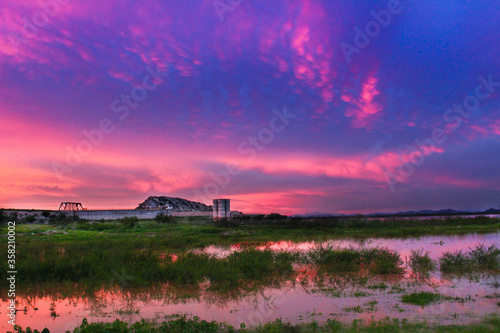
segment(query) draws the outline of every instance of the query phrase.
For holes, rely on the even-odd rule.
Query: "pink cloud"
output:
[[[477,137],[477,135],[479,135],[483,137],[487,137],[492,135],[496,135],[496,136],[500,135],[500,119],[497,119],[493,120],[489,120],[487,124],[482,125],[478,124],[473,124],[468,127],[474,131],[472,132],[467,131],[466,135],[469,139],[473,139]]]
[[[295,156],[291,155],[280,156],[278,160],[275,155],[265,156],[260,155],[259,158],[250,162],[246,161],[236,161],[243,169],[248,170],[256,169],[266,174],[272,175],[295,174],[305,175],[314,177],[325,176],[336,178],[363,179],[379,181],[385,181],[385,172],[388,170],[393,170],[402,164],[402,162],[397,154],[392,152],[387,152],[376,156],[370,157],[365,154],[350,157],[318,156]],[[223,158],[218,161],[221,163],[235,162],[234,156],[228,159]]]
[[[377,88],[378,80],[373,71],[367,77],[362,84],[360,94],[358,98],[345,94],[341,97],[345,102],[349,102],[350,104],[345,114],[348,117],[352,118],[352,122],[355,128],[368,127],[380,117],[380,112],[383,108],[374,99],[381,93]]]

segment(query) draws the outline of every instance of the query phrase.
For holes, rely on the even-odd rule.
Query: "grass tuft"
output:
[[[438,302],[441,298],[441,295],[436,293],[424,292],[416,292],[418,293],[414,293],[403,295],[402,298],[402,302],[416,305],[425,306],[434,303]]]
[[[484,244],[479,244],[475,248],[470,249],[469,253],[465,253],[461,250],[453,252],[445,252],[439,260],[440,264],[440,270],[445,273],[454,273],[458,272],[463,273],[467,273],[488,270],[498,271],[500,267],[500,250],[494,244],[489,247],[485,247]]]
[[[320,246],[309,253],[307,259],[311,262],[318,265],[321,269],[329,273],[346,272],[359,272],[362,268],[366,268],[370,273],[378,275],[395,274],[399,274],[403,272],[403,268],[399,266],[403,263],[398,253],[392,250],[375,248],[373,249],[363,249],[359,250],[351,248],[347,249],[339,249]]]
[[[428,250],[427,252],[422,249],[418,250],[412,250],[410,256],[409,264],[413,271],[422,273],[426,273],[433,270],[436,267],[436,263],[431,259]]]

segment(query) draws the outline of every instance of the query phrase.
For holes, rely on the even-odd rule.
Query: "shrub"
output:
[[[36,217],[33,215],[27,215],[26,217],[25,215],[24,222],[27,223],[32,223],[36,221]]]
[[[51,212],[46,210],[44,211],[40,214],[44,217],[49,217],[51,213]]]
[[[10,221],[17,221],[18,219],[18,213],[16,212],[12,212],[7,219]]]
[[[61,212],[52,214],[49,217],[51,225],[52,224],[64,225],[67,224],[66,218],[67,218],[66,214]]]
[[[52,224],[65,226],[66,225],[73,222],[79,221],[81,219],[77,216],[67,216],[65,212],[58,212],[49,215],[49,222]]]
[[[82,230],[91,231],[89,230],[95,231],[112,230],[120,228],[120,224],[113,223],[107,222],[95,222],[91,223],[87,221],[79,221],[76,225],[76,229],[78,230]]]
[[[265,216],[265,219],[268,220],[274,220],[276,221],[281,220],[285,220],[289,218],[287,216],[276,213],[272,213],[270,214]]]
[[[221,219],[214,221],[214,225],[218,227],[229,228],[238,226],[238,224],[236,221],[229,219],[224,219],[226,218],[222,219]]]
[[[125,217],[118,220],[118,222],[127,228],[132,228],[138,223],[139,219],[135,216],[131,217]]]

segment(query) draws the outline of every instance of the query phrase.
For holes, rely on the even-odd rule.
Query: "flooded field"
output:
[[[204,253],[217,258],[222,258],[246,248],[304,254],[321,249],[384,249],[396,251],[402,260],[400,274],[375,275],[358,272],[323,272],[315,266],[303,264],[299,261],[293,264],[293,275],[256,283],[241,284],[237,288],[213,289],[207,282],[182,287],[173,283],[144,288],[126,288],[127,280],[135,278],[126,272],[118,272],[116,279],[122,282],[123,288],[110,287],[91,291],[80,290],[77,285],[71,290],[38,289],[30,291],[18,291],[17,324],[24,327],[47,328],[55,332],[63,332],[79,325],[85,317],[89,322],[121,320],[134,323],[142,318],[161,320],[172,314],[186,314],[204,319],[226,322],[238,328],[244,322],[247,326],[272,321],[278,318],[294,323],[317,321],[322,323],[329,319],[335,319],[347,323],[357,319],[366,322],[387,318],[405,320],[422,320],[439,323],[470,323],[480,320],[484,315],[498,312],[500,304],[500,277],[497,273],[486,270],[479,272],[445,272],[437,266],[426,272],[415,272],[409,265],[412,250],[425,250],[433,261],[437,262],[446,252],[467,251],[483,244],[485,248],[500,244],[500,233],[459,236],[429,236],[416,238],[396,239],[373,238],[362,240],[331,240],[323,242],[300,242],[280,241],[261,244],[240,243],[225,247],[212,246],[191,251],[195,253]],[[6,300],[2,298],[1,315],[6,307]],[[3,320],[0,331],[10,329]]]

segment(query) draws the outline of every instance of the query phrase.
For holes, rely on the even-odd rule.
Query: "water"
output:
[[[297,272],[295,279],[234,292],[215,292],[205,288],[161,286],[144,289],[124,290],[102,290],[90,294],[80,291],[62,295],[60,290],[52,291],[36,291],[19,295],[17,309],[17,324],[25,327],[29,326],[39,329],[46,327],[55,332],[63,332],[80,324],[83,318],[87,318],[89,322],[121,320],[133,322],[142,318],[162,320],[165,316],[173,314],[185,314],[199,317],[206,320],[224,321],[238,328],[243,323],[250,325],[272,321],[278,318],[294,323],[317,321],[321,323],[330,318],[346,322],[361,319],[367,322],[388,317],[442,323],[470,323],[481,319],[483,315],[498,312],[497,302],[500,302],[500,276],[487,274],[470,278],[444,277],[438,270],[426,277],[416,277],[408,267],[403,276],[383,279],[378,276],[362,283],[355,283],[339,278],[321,283],[313,278],[314,272],[296,266]],[[479,244],[487,246],[494,244],[500,245],[500,233],[479,235],[453,236],[432,236],[404,239],[331,240],[322,243],[310,242],[293,243],[288,241],[272,242],[257,247],[261,249],[267,248],[277,251],[307,251],[321,244],[337,247],[385,247],[399,252],[403,260],[408,257],[411,250],[426,249],[434,260],[441,256],[445,251],[466,250]],[[441,302],[423,307],[402,303],[401,298],[402,294],[427,290],[451,297]],[[222,257],[242,248],[241,243],[226,247],[209,247],[198,251]],[[6,298],[1,300],[1,332],[13,328],[5,321]],[[373,288],[381,284],[388,288]]]
[[[382,247],[397,251],[403,260],[410,255],[411,250],[423,249],[430,252],[431,259],[436,259],[441,256],[445,252],[450,251],[454,251],[462,249],[466,250],[479,244],[483,244],[487,246],[495,244],[500,247],[500,233],[477,235],[475,234],[463,236],[428,236],[404,239],[369,238],[361,240],[357,239],[343,239],[331,240],[324,242],[316,242],[314,241],[297,243],[289,241],[270,242],[256,247],[262,249],[268,248],[274,251],[286,251],[290,252],[297,251],[301,251],[305,252],[313,249],[319,246],[327,246],[345,248],[369,248]],[[217,257],[224,257],[228,255],[232,252],[240,249],[246,244],[234,244],[229,247],[211,246],[196,252],[202,252],[213,255]]]

